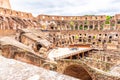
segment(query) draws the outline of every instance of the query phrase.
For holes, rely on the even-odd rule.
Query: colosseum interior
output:
[[[34,65],[38,67],[40,67],[53,71],[64,74],[72,77],[68,79],[70,80],[79,80],[77,79],[84,80],[120,80],[120,26],[120,14],[117,14],[113,16],[101,15],[97,15],[75,16],[70,16],[48,15],[39,15],[35,17],[30,13],[12,10],[10,5],[11,4],[7,3],[8,7],[7,8],[3,6],[0,7],[0,47],[1,55],[5,57],[10,59],[14,59],[22,62]],[[4,0],[8,2],[10,1],[8,0]],[[41,79],[44,80],[49,80],[47,79]],[[66,79],[64,80],[67,80],[67,76]],[[71,78],[74,77],[75,79]],[[46,76],[48,75],[43,75]],[[55,80],[57,79],[52,79]]]

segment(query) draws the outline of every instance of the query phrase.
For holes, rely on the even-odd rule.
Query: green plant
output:
[[[74,22],[72,21],[70,21],[70,25],[73,26],[74,26]]]
[[[97,37],[94,35],[93,38],[94,39]]]
[[[112,24],[112,26],[115,26],[115,24]]]
[[[110,21],[112,17],[110,16],[106,16],[106,19],[105,24],[110,24]]]
[[[77,35],[75,35],[75,39],[79,39],[79,36]]]
[[[74,22],[72,21],[70,21],[70,26],[72,31],[74,29],[73,26],[74,26]]]
[[[87,30],[88,28],[88,26],[84,26],[84,30]]]
[[[80,24],[79,29],[82,30],[83,28],[82,24],[81,26]]]
[[[101,25],[100,28],[100,30],[103,30],[103,25]]]

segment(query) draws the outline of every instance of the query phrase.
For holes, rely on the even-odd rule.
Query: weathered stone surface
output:
[[[120,65],[115,65],[117,66],[113,66],[110,71],[110,73],[115,75],[120,76]]]
[[[87,76],[85,71],[87,71],[87,72],[90,76],[92,79],[93,80],[120,80],[120,76],[119,75],[115,75],[115,74],[103,71],[94,67],[90,67],[92,66],[86,64],[86,63],[81,60],[71,60],[63,59],[65,60],[56,61],[58,62],[57,67],[58,67],[57,71],[63,73],[68,74],[66,75],[71,75],[73,76],[82,79],[80,78],[84,79],[85,77],[84,78],[85,74],[87,77],[88,75]],[[81,75],[84,74],[84,76],[78,76]],[[68,70],[69,68],[69,71],[66,72],[66,70]],[[77,70],[75,69],[78,68],[80,69]],[[72,66],[77,66],[75,67],[77,68],[74,67]],[[77,75],[74,75],[75,73]],[[71,67],[71,71],[70,69]],[[71,73],[72,71],[72,74]],[[73,73],[74,71],[74,74]]]
[[[31,65],[24,63],[14,60],[10,59],[7,59],[1,56],[0,57],[0,80],[79,80],[68,76],[63,75],[52,71],[46,70],[42,68]]]
[[[0,7],[11,9],[11,6],[9,0],[0,0]]]

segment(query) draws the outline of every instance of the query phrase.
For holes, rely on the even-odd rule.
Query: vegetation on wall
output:
[[[75,29],[76,30],[78,30],[78,26],[76,24]]]
[[[87,24],[85,27],[84,25],[84,30],[87,30],[88,28]]]
[[[74,23],[73,21],[72,21],[70,21],[70,26],[73,31]]]
[[[100,25],[100,30],[103,30],[103,26],[105,25]]]
[[[75,35],[75,39],[79,39],[79,36],[77,35]]]
[[[79,27],[80,30],[83,30],[83,26],[81,24]]]
[[[96,36],[94,34],[93,39],[96,39]]]
[[[106,20],[105,24],[110,24],[110,21],[112,17],[110,16],[106,16]]]

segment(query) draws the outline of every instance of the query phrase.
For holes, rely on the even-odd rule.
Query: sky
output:
[[[35,16],[42,14],[53,15],[60,15],[67,16],[65,15],[71,16],[75,16],[90,15],[112,15],[119,14],[120,12],[120,0],[10,0],[10,3],[13,10],[15,10],[25,12],[29,12],[33,14]]]

